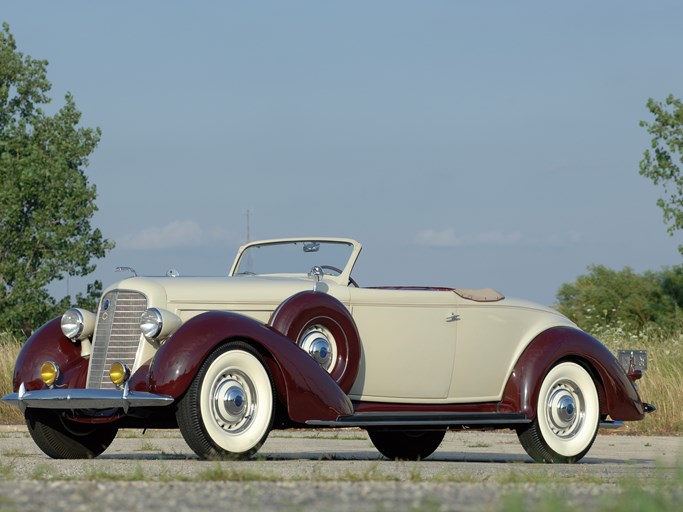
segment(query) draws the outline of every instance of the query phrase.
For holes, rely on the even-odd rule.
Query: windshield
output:
[[[342,272],[348,263],[354,249],[353,244],[346,242],[318,241],[313,240],[309,241],[293,241],[258,244],[247,248],[242,254],[234,275],[293,274],[308,274],[314,266],[322,266],[325,272],[334,275]]]

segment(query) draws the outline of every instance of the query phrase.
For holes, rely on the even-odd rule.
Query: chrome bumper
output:
[[[17,406],[23,411],[28,408],[73,410],[78,409],[84,409],[99,410],[115,408],[122,408],[126,413],[129,408],[167,406],[175,400],[170,396],[136,391],[129,391],[127,387],[120,390],[86,389],[49,389],[26,391],[22,383],[18,392],[6,395],[0,399],[9,404]]]

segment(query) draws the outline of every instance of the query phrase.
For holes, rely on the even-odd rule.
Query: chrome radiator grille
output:
[[[139,324],[140,317],[147,307],[147,300],[145,296],[138,292],[122,290],[115,290],[103,296],[98,312],[98,317],[93,342],[87,386],[89,388],[115,388],[109,377],[109,371],[111,364],[117,361],[123,361],[132,371],[137,351],[142,339]]]

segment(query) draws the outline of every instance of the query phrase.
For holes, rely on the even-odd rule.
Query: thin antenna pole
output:
[[[251,213],[250,209],[247,209],[246,214],[246,242],[247,244],[251,242]],[[250,249],[246,254],[246,270],[249,272],[253,272],[253,267],[254,267],[252,255],[252,251]]]
[[[250,209],[246,209],[246,241],[248,244],[251,240],[251,230],[250,223],[251,213]]]

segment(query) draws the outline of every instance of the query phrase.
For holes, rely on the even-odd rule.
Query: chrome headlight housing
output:
[[[171,335],[182,323],[181,319],[173,313],[159,308],[150,308],[141,314],[140,323],[140,329],[144,337],[148,340],[153,340],[160,341]]]
[[[78,308],[71,308],[62,315],[61,322],[61,328],[62,332],[65,336],[73,341],[77,341],[89,338],[93,334],[96,320],[96,316],[92,313],[86,310]]]

